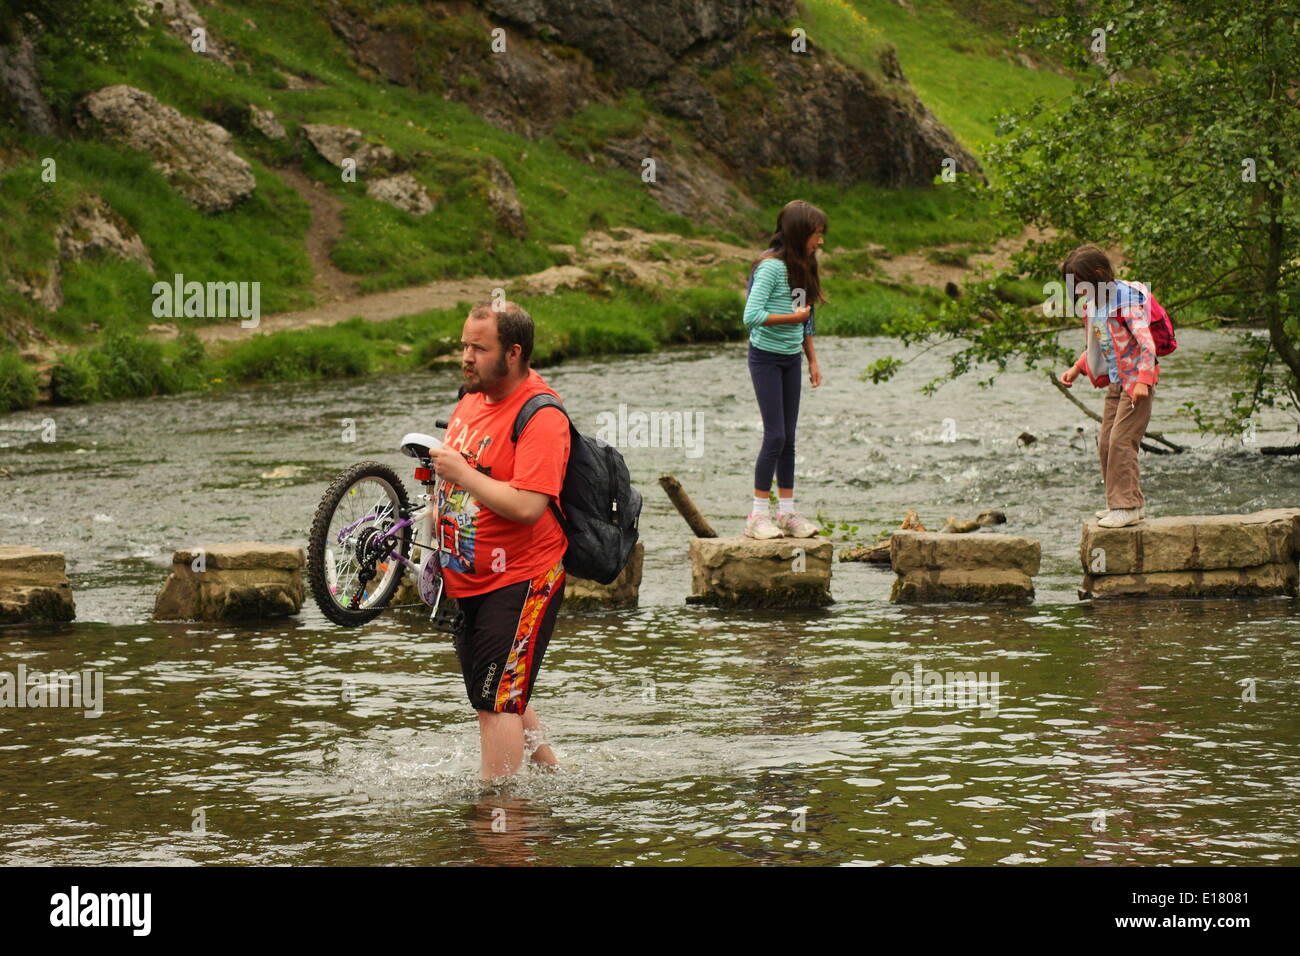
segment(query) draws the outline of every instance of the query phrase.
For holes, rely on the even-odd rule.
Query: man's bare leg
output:
[[[536,735],[536,739],[542,740],[531,754],[530,758],[533,763],[546,766],[558,766],[558,762],[552,750],[542,737],[543,729],[538,715],[531,704],[528,704],[522,717],[522,726],[525,733]]]
[[[517,774],[522,767],[524,750],[524,722],[518,714],[481,711],[477,712],[480,730],[481,754],[481,775],[483,779],[490,780]]]

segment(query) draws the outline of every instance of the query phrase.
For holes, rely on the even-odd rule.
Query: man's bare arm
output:
[[[550,498],[546,494],[514,488],[507,482],[495,479],[473,468],[460,452],[444,446],[435,457],[435,469],[439,476],[463,487],[479,502],[507,520],[530,525],[535,524],[547,510]]]

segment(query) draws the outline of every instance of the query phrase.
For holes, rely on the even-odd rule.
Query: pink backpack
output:
[[[1150,329],[1155,346],[1157,356],[1165,356],[1175,351],[1178,346],[1172,321],[1165,309],[1160,305],[1153,295],[1150,295]]]
[[[1135,283],[1145,295],[1149,304],[1150,329],[1157,357],[1168,355],[1178,348],[1172,320],[1166,311],[1159,303],[1147,287],[1139,283]]]

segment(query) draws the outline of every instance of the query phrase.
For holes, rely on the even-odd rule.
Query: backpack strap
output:
[[[511,435],[511,443],[517,443],[519,436],[535,414],[544,407],[555,407],[561,411],[572,426],[572,421],[562,403],[555,396],[548,393],[540,393],[529,398],[520,409],[513,425]]]
[[[570,432],[574,431],[573,423],[562,403],[555,396],[548,393],[540,393],[529,398],[519,410],[511,431],[511,441],[516,444],[521,433],[537,412],[546,407],[554,407],[561,411],[569,422]],[[570,525],[554,499],[548,501],[550,509],[559,523],[566,536],[570,538]]]

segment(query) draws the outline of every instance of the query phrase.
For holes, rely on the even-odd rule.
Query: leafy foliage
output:
[[[944,307],[938,322],[903,319],[895,331],[905,343],[959,340],[945,379],[981,369],[996,375],[1018,360],[1030,367],[1074,358],[1058,334],[1077,330],[1074,320],[1050,318],[1004,294],[1010,279],[1055,281],[1066,252],[1085,241],[1123,249],[1127,262],[1118,273],[1147,282],[1181,326],[1200,311],[1215,320],[1261,323],[1269,334],[1241,370],[1243,385],[1215,415],[1192,412],[1201,428],[1232,432],[1260,406],[1300,406],[1300,324],[1294,311],[1300,296],[1300,103],[1294,78],[1300,74],[1300,30],[1287,2],[1267,0],[1247,6],[1225,0],[1101,0],[1021,32],[1022,41],[1038,45],[1085,77],[1066,100],[1051,110],[1037,104],[1003,120],[1003,139],[989,154],[995,170],[993,196],[1002,212],[1053,236],[1030,244],[1002,274],[968,281],[963,298]],[[897,365],[888,359],[865,374],[882,381]]]

